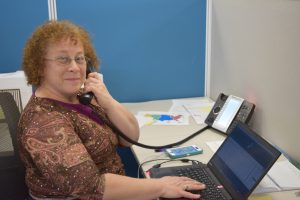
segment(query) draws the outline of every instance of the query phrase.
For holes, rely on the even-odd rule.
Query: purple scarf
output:
[[[62,106],[71,110],[74,110],[88,117],[99,124],[99,125],[103,125],[104,123],[103,121],[97,113],[89,106],[81,104],[75,104],[67,103],[52,99],[48,98],[45,98],[58,104]],[[35,96],[35,94],[32,95]]]

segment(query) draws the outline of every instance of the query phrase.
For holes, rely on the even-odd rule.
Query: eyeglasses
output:
[[[65,65],[70,65],[72,61],[73,60],[79,65],[81,65],[86,64],[86,63],[89,59],[87,57],[83,56],[78,56],[72,59],[73,58],[71,58],[67,56],[59,56],[59,57],[52,59],[48,58],[44,58],[44,60],[49,61],[54,61],[58,63],[58,64]]]

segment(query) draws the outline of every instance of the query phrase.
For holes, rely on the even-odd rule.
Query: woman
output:
[[[177,198],[175,197],[197,198],[201,197],[184,190],[188,188],[194,190],[204,189],[205,185],[185,177],[166,177],[158,179],[137,179],[124,176],[124,171],[122,162],[116,151],[117,146],[128,146],[132,145],[116,135],[111,128],[114,125],[133,140],[137,141],[139,137],[139,129],[135,117],[111,96],[97,73],[89,73],[86,79],[86,73],[87,64],[98,66],[99,62],[89,36],[85,30],[67,21],[50,21],[37,28],[26,44],[22,64],[28,83],[35,86],[36,90],[26,106],[21,116],[18,129],[18,140],[20,147],[20,154],[26,168],[26,182],[32,199],[127,199],[148,200],[160,197]],[[91,91],[95,95],[89,105],[80,104],[79,99],[80,95]]]

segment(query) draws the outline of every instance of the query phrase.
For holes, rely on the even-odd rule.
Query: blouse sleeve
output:
[[[80,199],[93,199],[98,200],[102,199],[105,181],[103,174],[100,174],[95,164],[91,158],[84,145],[74,130],[72,118],[66,117],[61,113],[56,111],[50,112],[42,109],[32,113],[31,116],[23,116],[24,124],[23,131],[21,140],[22,144],[28,152],[32,160],[35,167],[42,176],[40,177],[45,177],[47,185],[43,186],[48,188],[53,193],[58,192],[58,194],[63,194],[67,196],[71,196],[80,197]]]

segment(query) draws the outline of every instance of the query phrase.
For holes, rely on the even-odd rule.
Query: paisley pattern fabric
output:
[[[18,140],[20,151],[20,155],[25,164],[26,170],[26,182],[32,195],[39,198],[48,197],[58,198],[77,197],[80,199],[90,199],[101,200],[103,195],[105,180],[103,174],[107,173],[111,173],[124,175],[124,168],[116,149],[119,143],[118,138],[112,131],[107,124],[111,123],[101,107],[97,106],[92,106],[93,112],[100,116],[103,123],[100,124],[83,114],[75,110],[71,110],[50,99],[40,98],[33,96],[28,103],[21,116],[18,129]]]

